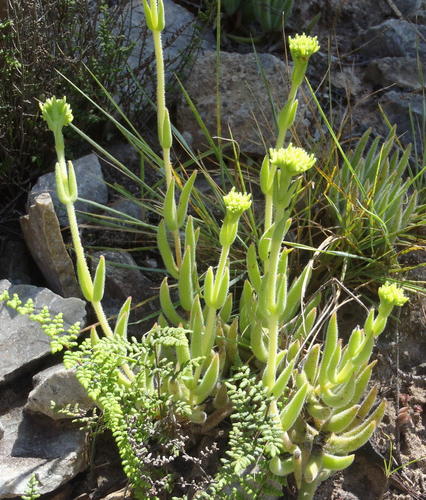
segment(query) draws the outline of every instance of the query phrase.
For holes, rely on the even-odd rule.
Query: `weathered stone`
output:
[[[9,498],[23,495],[32,474],[36,474],[40,484],[38,491],[42,495],[53,491],[70,480],[87,467],[88,462],[86,450],[86,440],[85,433],[73,427],[65,426],[47,419],[36,419],[32,416],[23,412],[22,406],[11,406],[11,410],[7,411],[0,416],[0,421],[6,430],[4,437],[0,441],[0,498]]]
[[[106,263],[106,274],[104,298],[102,304],[108,316],[112,316],[117,314],[126,299],[130,296],[132,297],[132,307],[156,295],[151,280],[142,274],[132,256],[128,252],[102,251],[93,253],[91,266],[94,273],[101,254],[104,255]],[[139,320],[145,316],[154,312],[156,308],[151,301],[132,311],[131,318],[131,322]],[[150,320],[148,323],[144,324],[129,325],[129,333],[134,334],[143,333],[152,326],[154,320]]]
[[[87,395],[84,389],[77,379],[74,370],[68,370],[61,364],[46,369],[36,374],[33,378],[34,389],[29,394],[25,410],[41,413],[55,420],[60,420],[66,418],[71,418],[50,407],[53,401],[59,410],[67,405],[73,405],[78,404],[80,410],[86,411],[94,407],[94,402]]]
[[[42,359],[50,354],[50,345],[49,338],[43,332],[39,324],[9,308],[4,303],[0,303],[0,353],[0,383],[13,381],[17,376],[28,372],[38,365]],[[69,298],[65,299],[47,289],[28,285],[17,285],[11,286],[7,280],[1,280],[0,285],[0,293],[7,289],[10,295],[17,293],[24,303],[29,298],[33,299],[37,312],[46,304],[52,315],[63,313],[65,328],[78,321],[83,325],[85,320],[85,303],[77,298]]]
[[[105,204],[108,199],[107,187],[104,181],[100,164],[96,154],[90,154],[73,161],[77,181],[79,198],[86,199],[101,204]],[[47,192],[51,195],[53,203],[61,227],[69,225],[65,206],[57,199],[56,189],[55,176],[54,172],[41,176],[31,190],[29,197],[29,206],[33,203],[36,196],[42,193]],[[78,200],[75,204],[76,211],[89,212],[98,212],[99,210],[89,203]],[[77,215],[79,219],[82,216]]]
[[[414,57],[419,56],[420,60],[424,60],[426,55],[426,26],[420,26],[401,19],[389,19],[378,25],[372,26],[363,32],[356,44],[359,48],[359,52],[370,58],[391,57]]]
[[[64,297],[81,297],[80,289],[75,276],[73,264],[63,242],[60,228],[51,197],[49,193],[42,193],[34,198],[34,204],[30,206],[28,215],[21,217],[20,221],[25,240],[32,255],[43,275],[50,289]]]
[[[401,93],[393,90],[388,92],[380,99],[380,103],[390,123],[397,125],[397,133],[401,136],[401,140],[406,144],[416,141],[418,145],[422,144],[422,139],[421,135],[422,125],[424,118],[424,99],[422,95],[407,93]]]
[[[3,438],[5,431],[3,426],[0,422],[0,441]]]
[[[270,54],[243,54],[222,52],[220,57],[221,63],[221,75],[219,89],[221,96],[222,137],[229,139],[232,137],[238,144],[241,151],[247,153],[265,154],[265,147],[272,146],[276,135],[274,117],[269,98],[269,92],[276,105],[280,107],[284,104],[288,91],[287,68],[283,61]],[[216,79],[217,53],[210,51],[198,58],[192,69],[191,77],[186,84],[186,89],[196,108],[212,136],[217,135],[216,122],[216,110],[217,94]],[[178,127],[195,150],[205,149],[209,147],[206,139],[186,101],[182,98],[177,111]],[[298,114],[296,118],[296,126],[302,135],[306,124],[303,120],[304,111],[303,98],[300,95]]]
[[[376,59],[370,62],[366,69],[365,77],[374,84],[384,87],[395,85],[402,88],[416,90],[421,89],[424,84],[421,80],[421,74],[419,69],[417,59],[410,57],[387,57],[380,59]]]

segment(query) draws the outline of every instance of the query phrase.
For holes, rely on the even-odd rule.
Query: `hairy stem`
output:
[[[73,245],[76,253],[76,257],[80,264],[82,270],[86,279],[92,281],[92,280],[85,256],[79,233],[77,220],[73,203],[68,203],[66,206],[67,213],[69,221]],[[105,336],[109,337],[113,337],[113,332],[109,324],[104,311],[100,302],[92,302],[92,305]]]
[[[159,137],[161,133],[160,130],[162,128],[163,120],[166,108],[165,89],[165,75],[164,62],[161,38],[161,32],[154,30],[153,33],[154,48],[156,61],[157,85],[157,118]],[[172,168],[170,158],[170,148],[163,148],[163,158],[167,187],[170,185],[172,177]]]

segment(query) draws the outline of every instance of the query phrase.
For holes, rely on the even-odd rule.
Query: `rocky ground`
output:
[[[331,113],[332,122],[342,130],[342,139],[349,142],[372,126],[375,134],[386,134],[382,112],[395,124],[402,143],[414,142],[420,152],[425,117],[424,84],[422,69],[426,62],[426,0],[377,0],[372,7],[371,0],[306,0],[298,2],[288,27],[289,32],[298,32],[316,19],[312,32],[318,35],[322,49],[312,60],[309,76],[320,100]],[[60,358],[49,355],[49,343],[38,327],[0,306],[0,402],[0,499],[21,496],[30,475],[36,471],[42,484],[42,499],[126,499],[125,480],[120,470],[116,453],[107,434],[98,439],[94,449],[83,431],[79,431],[51,409],[49,402],[90,404],[71,375],[60,366]],[[385,419],[375,437],[357,453],[356,461],[349,469],[325,482],[316,495],[317,499],[426,499],[426,427],[426,299],[413,293],[402,312],[399,331],[395,322],[377,348],[377,376],[381,393],[389,402]],[[73,273],[73,265],[62,239],[67,222],[55,196],[53,173],[39,179],[29,194],[27,211],[13,237],[1,238],[0,254],[0,293],[6,289],[34,299],[37,305],[47,304],[53,312],[63,311],[67,325],[77,321],[89,324]],[[287,86],[288,68],[283,57],[282,37],[261,40],[254,55],[250,44],[242,44],[225,35],[222,40],[220,91],[222,98],[224,138],[229,128],[244,154],[261,157],[272,133],[273,118],[264,84],[267,80],[273,100],[281,102]],[[107,269],[108,314],[114,314],[127,296],[132,295],[134,302],[146,302],[135,321],[155,312],[156,307],[150,299],[155,295],[157,256],[153,253],[136,254],[110,251],[107,260],[118,264]],[[199,51],[192,61],[186,87],[207,126],[215,132],[216,57],[213,31],[207,26]],[[140,206],[107,189],[104,178],[109,182],[122,181],[93,153],[75,162],[81,197],[111,207],[137,219],[144,215]],[[166,7],[170,39],[165,58],[174,59],[185,48],[194,25],[197,2],[188,0],[167,0]],[[309,93],[304,89],[300,118],[294,130],[301,142],[316,141],[320,124]],[[175,102],[175,121],[183,136],[195,150],[205,148],[205,140],[182,98]],[[86,240],[101,246],[125,240],[134,241],[135,235],[85,229]],[[118,143],[106,145],[112,153],[137,173],[138,158],[129,146]],[[144,20],[137,0],[127,2],[133,26],[137,27]],[[418,250],[406,256],[408,265],[424,265],[426,252],[418,240]],[[409,278],[426,283],[425,267],[418,267]],[[238,31],[237,21],[230,19],[225,28]],[[129,62],[139,60],[137,44]],[[390,474],[385,474],[384,462],[390,460]],[[93,206],[81,204],[80,211],[92,210]],[[93,252],[91,256],[94,266],[100,254]],[[259,63],[263,69],[263,79],[259,77]],[[157,173],[148,173],[155,181]],[[144,327],[138,324],[135,333]]]

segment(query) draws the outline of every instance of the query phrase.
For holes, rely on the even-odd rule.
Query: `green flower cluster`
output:
[[[380,300],[390,306],[402,306],[408,301],[408,297],[404,295],[403,289],[399,288],[395,283],[386,282],[384,285],[379,288],[378,293]]]
[[[252,202],[251,199],[251,194],[248,194],[237,192],[234,186],[229,193],[223,197],[224,202],[227,212],[234,216],[238,217],[242,215],[242,213],[250,208]]]
[[[270,163],[278,168],[285,170],[292,175],[298,175],[308,170],[315,164],[316,160],[315,156],[313,154],[309,154],[302,148],[294,146],[290,143],[287,148],[270,149],[269,153],[270,157]]]
[[[70,105],[66,101],[66,96],[59,100],[54,96],[45,101],[44,103],[39,103],[42,114],[43,119],[47,122],[49,129],[53,132],[55,132],[70,124],[73,120],[73,116],[72,111]]]
[[[316,36],[314,37],[308,36],[304,34],[301,35],[297,34],[293,37],[289,37],[289,46],[291,54],[293,61],[300,60],[307,60],[310,56],[319,51],[320,47]]]

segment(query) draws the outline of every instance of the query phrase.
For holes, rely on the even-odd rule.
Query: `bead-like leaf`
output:
[[[59,163],[56,163],[55,172],[56,191],[59,201],[65,205],[71,203],[71,199],[69,193],[68,181],[64,177],[61,170]]]
[[[207,271],[205,276],[204,285],[204,298],[205,302],[209,307],[213,307],[215,306],[214,283],[214,275],[213,268],[210,266]]]
[[[170,149],[172,145],[173,139],[170,118],[169,113],[167,108],[165,107],[162,119],[162,123],[159,129],[159,141],[162,148],[166,149]]]
[[[103,255],[100,258],[97,266],[93,283],[93,302],[100,302],[102,299],[104,294],[105,280],[105,259]]]
[[[286,389],[294,367],[295,359],[294,359],[289,363],[288,363],[284,370],[280,374],[277,379],[271,391],[273,396],[277,399],[281,397],[285,389]]]
[[[250,281],[254,289],[258,292],[261,286],[261,276],[259,268],[258,263],[255,246],[253,242],[248,248],[246,261],[247,263],[247,270]]]
[[[320,353],[320,344],[316,344],[311,347],[307,355],[306,356],[305,361],[303,365],[303,369],[310,384],[314,386],[318,371],[318,365]]]
[[[179,295],[181,305],[186,311],[190,311],[192,307],[194,294],[193,290],[192,275],[193,277],[192,269],[192,265],[191,250],[188,246],[185,251],[179,275],[178,285]]]
[[[226,267],[222,276],[219,281],[215,284],[215,300],[214,298],[215,303],[214,307],[219,310],[225,304],[229,289],[229,284],[230,276],[229,267]],[[216,276],[216,280],[220,279]]]
[[[258,321],[253,325],[251,326],[250,331],[250,343],[251,349],[253,353],[261,362],[266,363],[268,359],[268,351],[265,345],[262,325],[260,321]]]
[[[325,344],[319,371],[318,382],[320,386],[325,385],[328,381],[328,369],[333,355],[335,351],[338,338],[337,315],[334,313],[330,319],[326,333]]]
[[[337,413],[330,417],[321,430],[329,432],[341,433],[348,427],[352,424],[357,414],[359,409],[359,405],[355,405],[338,413]]]
[[[173,278],[178,279],[179,275],[179,271],[174,259],[173,253],[168,242],[165,222],[162,220],[158,226],[157,235],[157,245],[159,250],[165,266],[167,270]]]
[[[127,331],[129,315],[130,315],[131,297],[128,297],[122,306],[119,312],[114,330],[114,335],[118,337],[125,338],[127,337]]]
[[[311,276],[312,270],[312,261],[310,261],[305,267],[300,276],[296,278],[289,289],[287,296],[287,304],[285,309],[280,319],[285,323],[289,321],[300,306],[303,300],[306,288],[309,282]]]
[[[337,471],[346,469],[353,463],[355,456],[354,454],[342,456],[333,455],[325,452],[323,452],[322,457],[322,466],[326,469],[333,471]]]
[[[72,203],[73,203],[77,200],[78,196],[78,189],[76,177],[75,172],[72,161],[68,161],[68,191],[71,204]]]
[[[163,214],[165,223],[167,227],[170,231],[175,231],[179,228],[177,214],[177,210],[175,198],[175,180],[176,179],[172,178],[167,190],[164,202]]]
[[[190,177],[186,182],[183,188],[181,193],[177,211],[177,219],[179,228],[183,226],[187,213],[189,199],[196,177],[197,173],[195,170]]]
[[[192,332],[191,337],[191,342],[190,346],[191,352],[191,358],[196,358],[202,356],[203,350],[203,337],[205,325],[204,324],[204,318],[199,297],[198,295],[194,298],[190,316],[190,328]]]
[[[194,395],[196,396],[196,404],[202,403],[212,392],[216,385],[218,381],[219,375],[219,355],[216,353],[214,353],[211,360],[209,365],[201,381],[197,387],[194,391]]]
[[[348,404],[352,399],[354,394],[355,388],[355,384],[353,380],[348,380],[348,382],[342,386],[338,386],[334,392],[330,389],[326,388],[321,391],[320,396],[323,402],[327,405],[333,408],[337,409],[342,408]]]
[[[228,323],[229,320],[231,316],[233,305],[233,298],[232,293],[229,293],[224,304],[221,309],[219,314],[220,318],[223,322],[224,323]]]
[[[333,453],[340,454],[346,454],[356,450],[365,444],[374,432],[376,426],[375,422],[371,422],[364,428],[358,433],[348,437],[343,435],[341,436],[333,434],[329,439],[326,444],[326,448]]]
[[[165,277],[162,282],[160,289],[160,295],[159,293],[161,307],[162,311],[169,321],[176,326],[180,324],[185,324],[185,320],[177,313],[173,304],[171,300],[170,295],[169,287],[167,281],[167,277]]]
[[[93,285],[91,277],[86,264],[84,260],[77,259],[77,275],[80,287],[81,290],[85,299],[89,302],[93,302]]]
[[[300,414],[309,388],[309,384],[306,384],[300,388],[286,405],[282,411],[280,415],[281,427],[284,432],[290,429]]]
[[[364,399],[362,403],[358,412],[358,417],[361,419],[365,418],[367,414],[368,414],[375,402],[378,394],[378,388],[377,386],[373,386],[368,393]]]
[[[284,477],[294,472],[294,458],[290,457],[285,459],[281,459],[280,457],[276,456],[269,461],[269,468],[272,473],[278,476]]]

